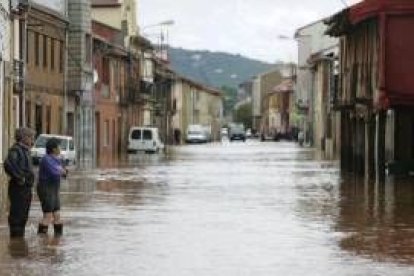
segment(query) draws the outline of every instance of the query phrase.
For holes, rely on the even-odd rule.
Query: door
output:
[[[73,139],[70,139],[69,142],[68,148],[69,146],[68,155],[68,159],[72,161],[73,162],[75,162],[75,159],[76,155],[74,143]]]
[[[154,149],[153,142],[153,131],[150,129],[144,129],[143,132],[143,149],[146,150],[152,150]]]
[[[100,116],[99,112],[96,112],[95,114],[95,118],[96,140],[96,158],[98,165],[100,160],[101,140],[101,136],[100,121]]]
[[[133,129],[131,132],[129,142],[130,146],[130,149],[137,150],[143,150],[142,139],[142,133],[141,129]]]
[[[66,114],[67,118],[67,128],[66,133],[67,131],[66,135],[73,136],[74,136],[74,114],[73,112],[69,112]]]

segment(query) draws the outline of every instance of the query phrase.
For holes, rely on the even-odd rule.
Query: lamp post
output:
[[[160,33],[155,36],[160,39],[159,40],[157,44],[157,54],[162,60],[167,61],[168,61],[168,47],[169,41],[168,43],[169,36],[168,29],[166,29],[166,33],[164,36],[164,32],[163,27],[166,27],[171,26],[175,24],[175,20],[166,20],[158,23],[148,25],[144,26],[141,28],[141,32],[147,29],[156,27],[160,27]],[[145,34],[145,32],[141,33],[145,36],[149,36],[149,34]]]
[[[166,20],[158,23],[147,25],[142,27],[141,30],[142,31],[148,28],[164,26],[170,26],[175,24],[175,21],[173,20]]]

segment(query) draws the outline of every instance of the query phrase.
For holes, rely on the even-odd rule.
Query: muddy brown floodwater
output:
[[[33,204],[25,241],[9,241],[5,216],[0,221],[0,275],[208,275],[308,275],[414,275],[414,184],[412,180],[390,181],[384,185],[377,185],[354,178],[341,176],[336,162],[320,161],[312,150],[300,148],[291,142],[265,143],[250,141],[244,143],[218,143],[173,148],[169,155],[131,155],[117,168],[100,169],[85,173],[73,173],[62,185],[62,214],[65,220],[64,236],[59,239],[38,237],[35,231],[41,214],[38,200]]]

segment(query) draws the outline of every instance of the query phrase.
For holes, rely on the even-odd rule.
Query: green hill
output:
[[[169,55],[173,69],[182,75],[206,85],[218,88],[224,86],[236,88],[241,83],[262,72],[269,71],[274,65],[255,60],[239,55],[230,54],[221,52],[202,51],[188,50],[180,48],[169,48]]]

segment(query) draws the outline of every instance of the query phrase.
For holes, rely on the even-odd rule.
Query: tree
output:
[[[252,122],[253,116],[252,109],[252,105],[251,103],[247,103],[237,107],[239,108],[234,111],[234,120],[237,122],[243,123],[246,128],[252,128]]]
[[[224,111],[225,115],[231,114],[235,105],[237,101],[237,89],[232,87],[226,86],[222,86],[221,89],[223,91],[224,95]]]

